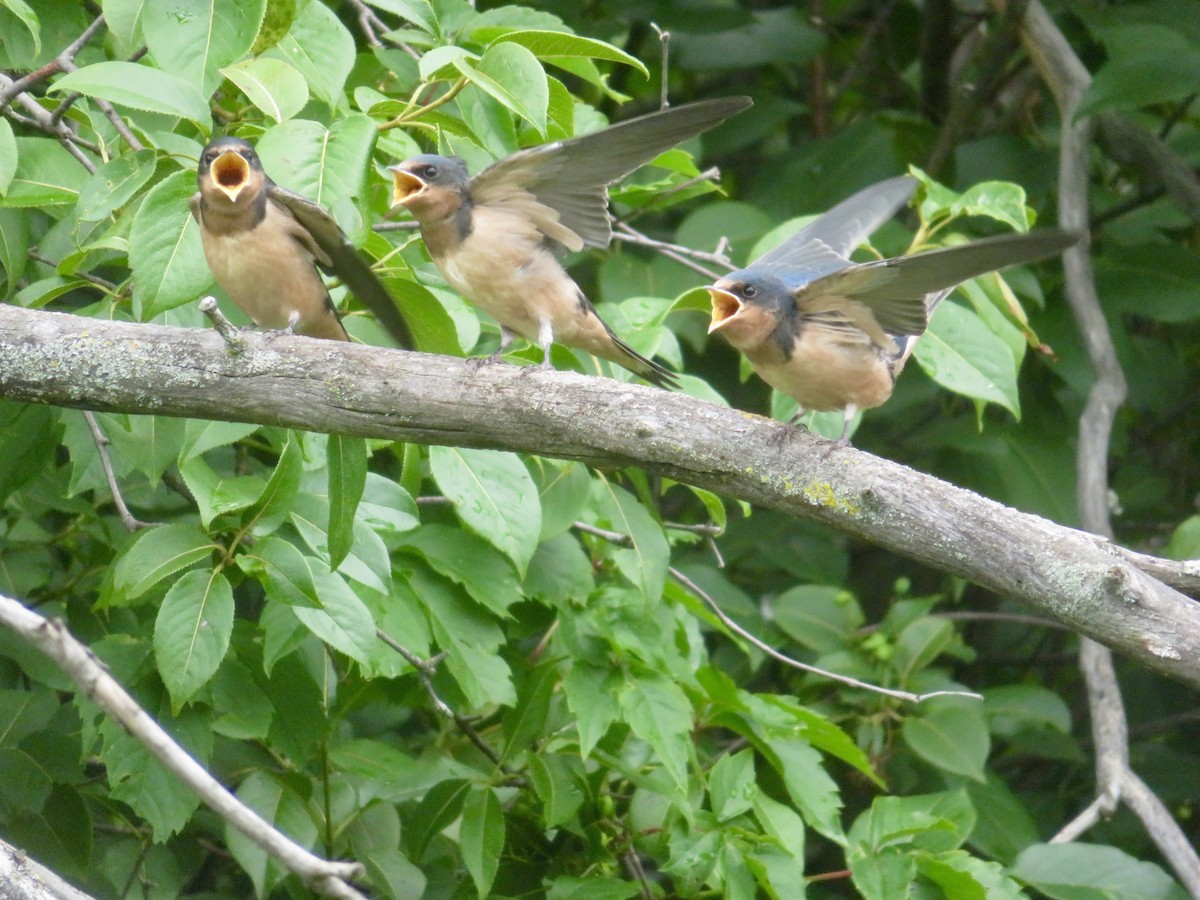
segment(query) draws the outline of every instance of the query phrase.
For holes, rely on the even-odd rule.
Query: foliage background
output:
[[[131,535],[122,527],[82,413],[0,404],[0,590],[67,622],[154,715],[244,800],[317,853],[363,860],[378,897],[867,896],[1181,896],[1135,820],[1122,813],[1071,847],[1041,844],[1092,797],[1093,779],[1086,707],[1069,633],[1021,620],[1005,600],[815,527],[640,474],[459,448],[400,446],[223,423],[100,414],[124,497],[140,518],[164,524]],[[1053,223],[1057,114],[1003,20],[982,8],[935,3],[542,2],[519,7],[457,0],[110,2],[97,35],[25,94],[50,113],[78,90],[64,116],[94,174],[15,101],[0,121],[0,257],[6,301],[87,315],[203,327],[194,300],[213,289],[186,206],[199,150],[216,128],[254,139],[274,179],[327,205],[384,272],[426,350],[459,355],[490,351],[497,335],[443,285],[411,230],[374,230],[388,209],[387,162],[432,148],[463,154],[476,172],[494,157],[657,106],[661,27],[670,31],[671,102],[745,92],[755,108],[615,190],[617,214],[649,235],[745,262],[774,228],[915,164],[940,180],[917,217],[880,232],[880,249],[900,253],[911,241],[1024,227],[1024,199],[1041,224]],[[32,650],[0,633],[0,834],[99,896],[304,896],[305,889],[205,810]],[[968,288],[941,319],[886,407],[868,414],[854,443],[1017,507],[1074,523],[1074,433],[1091,376],[1052,263]],[[1111,455],[1118,539],[1177,559],[1200,555],[1200,518],[1195,517],[1197,360],[1195,225],[1142,166],[1099,146],[1094,160],[1092,241],[1102,300],[1131,387]],[[1095,75],[1086,110],[1124,113],[1194,163],[1200,151],[1190,100],[1200,76],[1200,28],[1168,2],[1060,5],[1052,12]],[[642,246],[618,241],[610,253],[581,256],[571,269],[619,333],[686,371],[689,392],[780,417],[789,413],[721,342],[708,341],[693,293],[703,276]],[[1122,672],[1137,768],[1181,820],[1190,823],[1200,765],[1193,699],[1180,687],[1134,667]],[[2,0],[0,69],[14,78],[52,63],[100,11],[70,2]],[[675,575],[685,575],[753,633],[806,662],[910,691],[968,687],[986,698],[908,705],[796,672],[731,637]],[[374,633],[377,627],[421,658],[446,653],[428,685]],[[356,338],[386,345],[376,326],[341,297]],[[465,728],[438,715],[434,695],[471,723]],[[118,134],[101,101],[112,102],[134,139]],[[720,193],[693,178],[718,164]],[[716,526],[723,569],[703,536]],[[595,364],[556,352],[558,367]]]

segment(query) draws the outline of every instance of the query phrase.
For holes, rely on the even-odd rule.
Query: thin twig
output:
[[[668,572],[682,585],[701,599],[726,627],[768,655],[785,665],[854,687],[897,699],[918,703],[937,697],[956,697],[982,700],[982,694],[966,691],[936,691],[919,694],[875,685],[844,675],[832,672],[795,660],[770,646],[739,625],[721,610],[715,600],[675,567],[669,567]]]
[[[1127,720],[1110,650],[1089,638],[1081,639],[1080,663],[1087,687],[1096,757],[1097,797],[1090,806],[1055,837],[1064,841],[1082,833],[1100,816],[1109,816],[1122,800],[1139,819],[1191,896],[1200,896],[1200,859],[1173,816],[1130,767]],[[1097,294],[1089,249],[1085,244],[1065,251],[1066,294],[1096,377],[1080,420],[1077,456],[1077,493],[1081,527],[1105,538],[1113,537],[1108,505],[1108,458],[1113,421],[1126,396],[1126,383]],[[1030,0],[1021,35],[1035,65],[1055,96],[1061,118],[1059,176],[1059,224],[1066,229],[1085,229],[1088,217],[1088,179],[1092,132],[1091,119],[1075,115],[1091,77],[1039,0]]]
[[[369,45],[373,47],[377,47],[382,45],[377,33],[376,28],[382,31],[388,30],[386,24],[382,22],[372,9],[361,0],[349,0],[351,6],[356,10],[359,24]]]
[[[88,425],[95,444],[106,479],[120,518],[126,529],[132,533],[145,528],[154,527],[162,523],[142,521],[133,516],[124,501],[107,448],[110,443],[97,421],[93,412],[85,410],[83,414]]]
[[[507,768],[501,765],[501,755],[482,738],[468,719],[454,711],[438,694],[432,682],[432,677],[441,661],[445,659],[449,652],[444,651],[426,660],[418,657],[389,635],[377,628],[376,633],[380,640],[403,657],[414,669],[426,693],[437,712],[454,723],[465,736],[494,764],[507,774],[512,774]]]
[[[116,681],[88,648],[73,637],[61,622],[48,620],[11,598],[0,596],[0,623],[50,657],[77,685],[81,692],[141,743],[155,758],[223,819],[280,862],[312,889],[325,896],[353,900],[365,900],[364,896],[348,882],[365,874],[359,863],[321,859],[287,838],[234,796],[153,720]]]
[[[983,699],[979,693],[962,691],[938,691],[920,694],[877,686],[851,677],[827,671],[791,658],[770,646],[739,625],[725,614],[713,598],[675,567],[669,567],[668,572],[682,585],[700,598],[726,627],[773,658],[791,667],[883,695],[916,703],[939,696],[951,696]],[[629,535],[596,527],[577,520],[572,527],[618,545],[627,545],[632,542]]]
[[[112,295],[118,294],[120,289],[116,283],[89,273],[76,272],[70,277],[75,277],[101,288]],[[57,270],[59,263],[45,256],[33,249],[26,251],[29,259]]]
[[[244,352],[246,348],[246,343],[240,329],[231,322],[220,310],[217,300],[212,296],[207,296],[200,301],[199,306],[200,311],[213,323],[214,327],[225,343],[230,352],[236,354]]]
[[[665,109],[669,107],[669,66],[670,32],[661,28],[656,22],[650,22],[650,26],[658,37],[660,45],[660,109]]]
[[[22,124],[29,124],[56,138],[69,153],[92,175],[96,170],[95,164],[83,153],[83,149],[101,156],[100,150],[98,146],[79,137],[64,123],[52,121],[51,114],[26,93],[18,92],[13,99],[28,113],[26,117],[18,117],[10,107],[5,107],[3,112],[11,118],[23,120]],[[10,91],[15,82],[4,73],[0,71],[0,90]]]
[[[622,220],[614,220],[613,238],[627,243],[650,248],[714,281],[721,275],[699,264],[705,262],[721,266],[728,270],[732,270],[736,267],[723,251],[724,242],[713,252],[700,251],[680,245],[654,239],[637,230]]]

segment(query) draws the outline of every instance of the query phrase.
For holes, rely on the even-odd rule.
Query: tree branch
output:
[[[1015,599],[1180,681],[1200,688],[1200,605],[1149,576],[1116,551],[1110,542],[1010,508],[902,466],[849,448],[830,453],[827,440],[799,432],[782,448],[776,439],[782,424],[679,394],[567,372],[541,372],[498,364],[477,369],[462,359],[286,336],[245,335],[245,352],[230,355],[219,335],[209,331],[106,321],[0,305],[0,396],[14,400],[111,411],[251,422],[423,443],[494,448],[574,459],[601,466],[637,465],[655,473],[830,526]]]
[[[1082,641],[1079,661],[1086,682],[1096,756],[1097,799],[1055,837],[1063,841],[1081,834],[1099,817],[1108,818],[1123,800],[1137,816],[1192,896],[1200,896],[1200,857],[1186,839],[1174,817],[1135,773],[1130,764],[1127,719],[1111,654],[1108,648],[1092,640]],[[1077,500],[1082,526],[1095,534],[1112,537],[1108,505],[1108,455],[1113,421],[1127,394],[1126,383],[1097,294],[1088,246],[1074,246],[1064,253],[1066,293],[1095,376],[1080,422],[1077,456]],[[1091,77],[1039,0],[1030,0],[1021,36],[1042,77],[1055,95],[1062,121],[1059,174],[1059,224],[1068,230],[1086,230],[1088,222],[1088,182],[1092,121],[1075,115]]]
[[[362,894],[349,885],[349,880],[364,874],[358,863],[323,860],[287,838],[240,801],[213,777],[163,730],[110,675],[89,649],[74,638],[60,622],[47,620],[15,600],[0,595],[0,622],[52,659],[78,686],[81,691],[142,744],[171,772],[180,779],[214,811],[296,874],[311,888],[324,896],[354,900],[365,900]]]

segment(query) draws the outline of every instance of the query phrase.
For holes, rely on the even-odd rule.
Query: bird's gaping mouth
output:
[[[231,201],[235,202],[243,189],[248,185],[250,169],[246,160],[238,152],[231,150],[226,150],[211,164],[211,172],[214,183]]]
[[[742,310],[742,303],[735,295],[723,289],[711,285],[707,289],[710,296],[712,305],[712,314],[708,333],[713,333],[726,324]]]
[[[392,205],[405,205],[423,192],[427,185],[424,181],[412,173],[398,166],[393,166],[389,168],[392,173],[394,182]]]

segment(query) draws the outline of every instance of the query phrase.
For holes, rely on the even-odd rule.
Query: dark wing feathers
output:
[[[753,262],[753,267],[774,271],[811,266],[813,255],[821,256],[829,250],[845,258],[897,212],[905,204],[916,188],[917,181],[907,175],[883,181],[861,190],[823,214],[778,246]],[[814,241],[821,246],[814,248]]]
[[[331,271],[345,283],[351,292],[372,311],[401,347],[412,349],[416,345],[407,323],[390,294],[329,213],[319,205],[298,194],[271,183],[267,187],[268,197],[288,210],[311,235],[315,243],[329,258]]]
[[[1044,229],[1025,234],[1002,235],[965,244],[886,260],[855,265],[814,281],[797,291],[797,305],[804,313],[805,297],[836,295],[850,298],[866,306],[873,314],[883,330],[894,335],[918,335],[924,330],[933,307],[955,286],[978,275],[1057,254],[1076,243],[1080,235],[1051,229]]]
[[[491,191],[502,195],[514,184],[534,195],[539,202],[559,213],[561,223],[581,237],[585,245],[606,246],[612,238],[607,209],[607,186],[672,147],[716,125],[753,104],[748,97],[727,97],[672,107],[624,121],[592,133],[520,151],[493,164],[471,181],[471,193],[476,202],[487,202]]]

